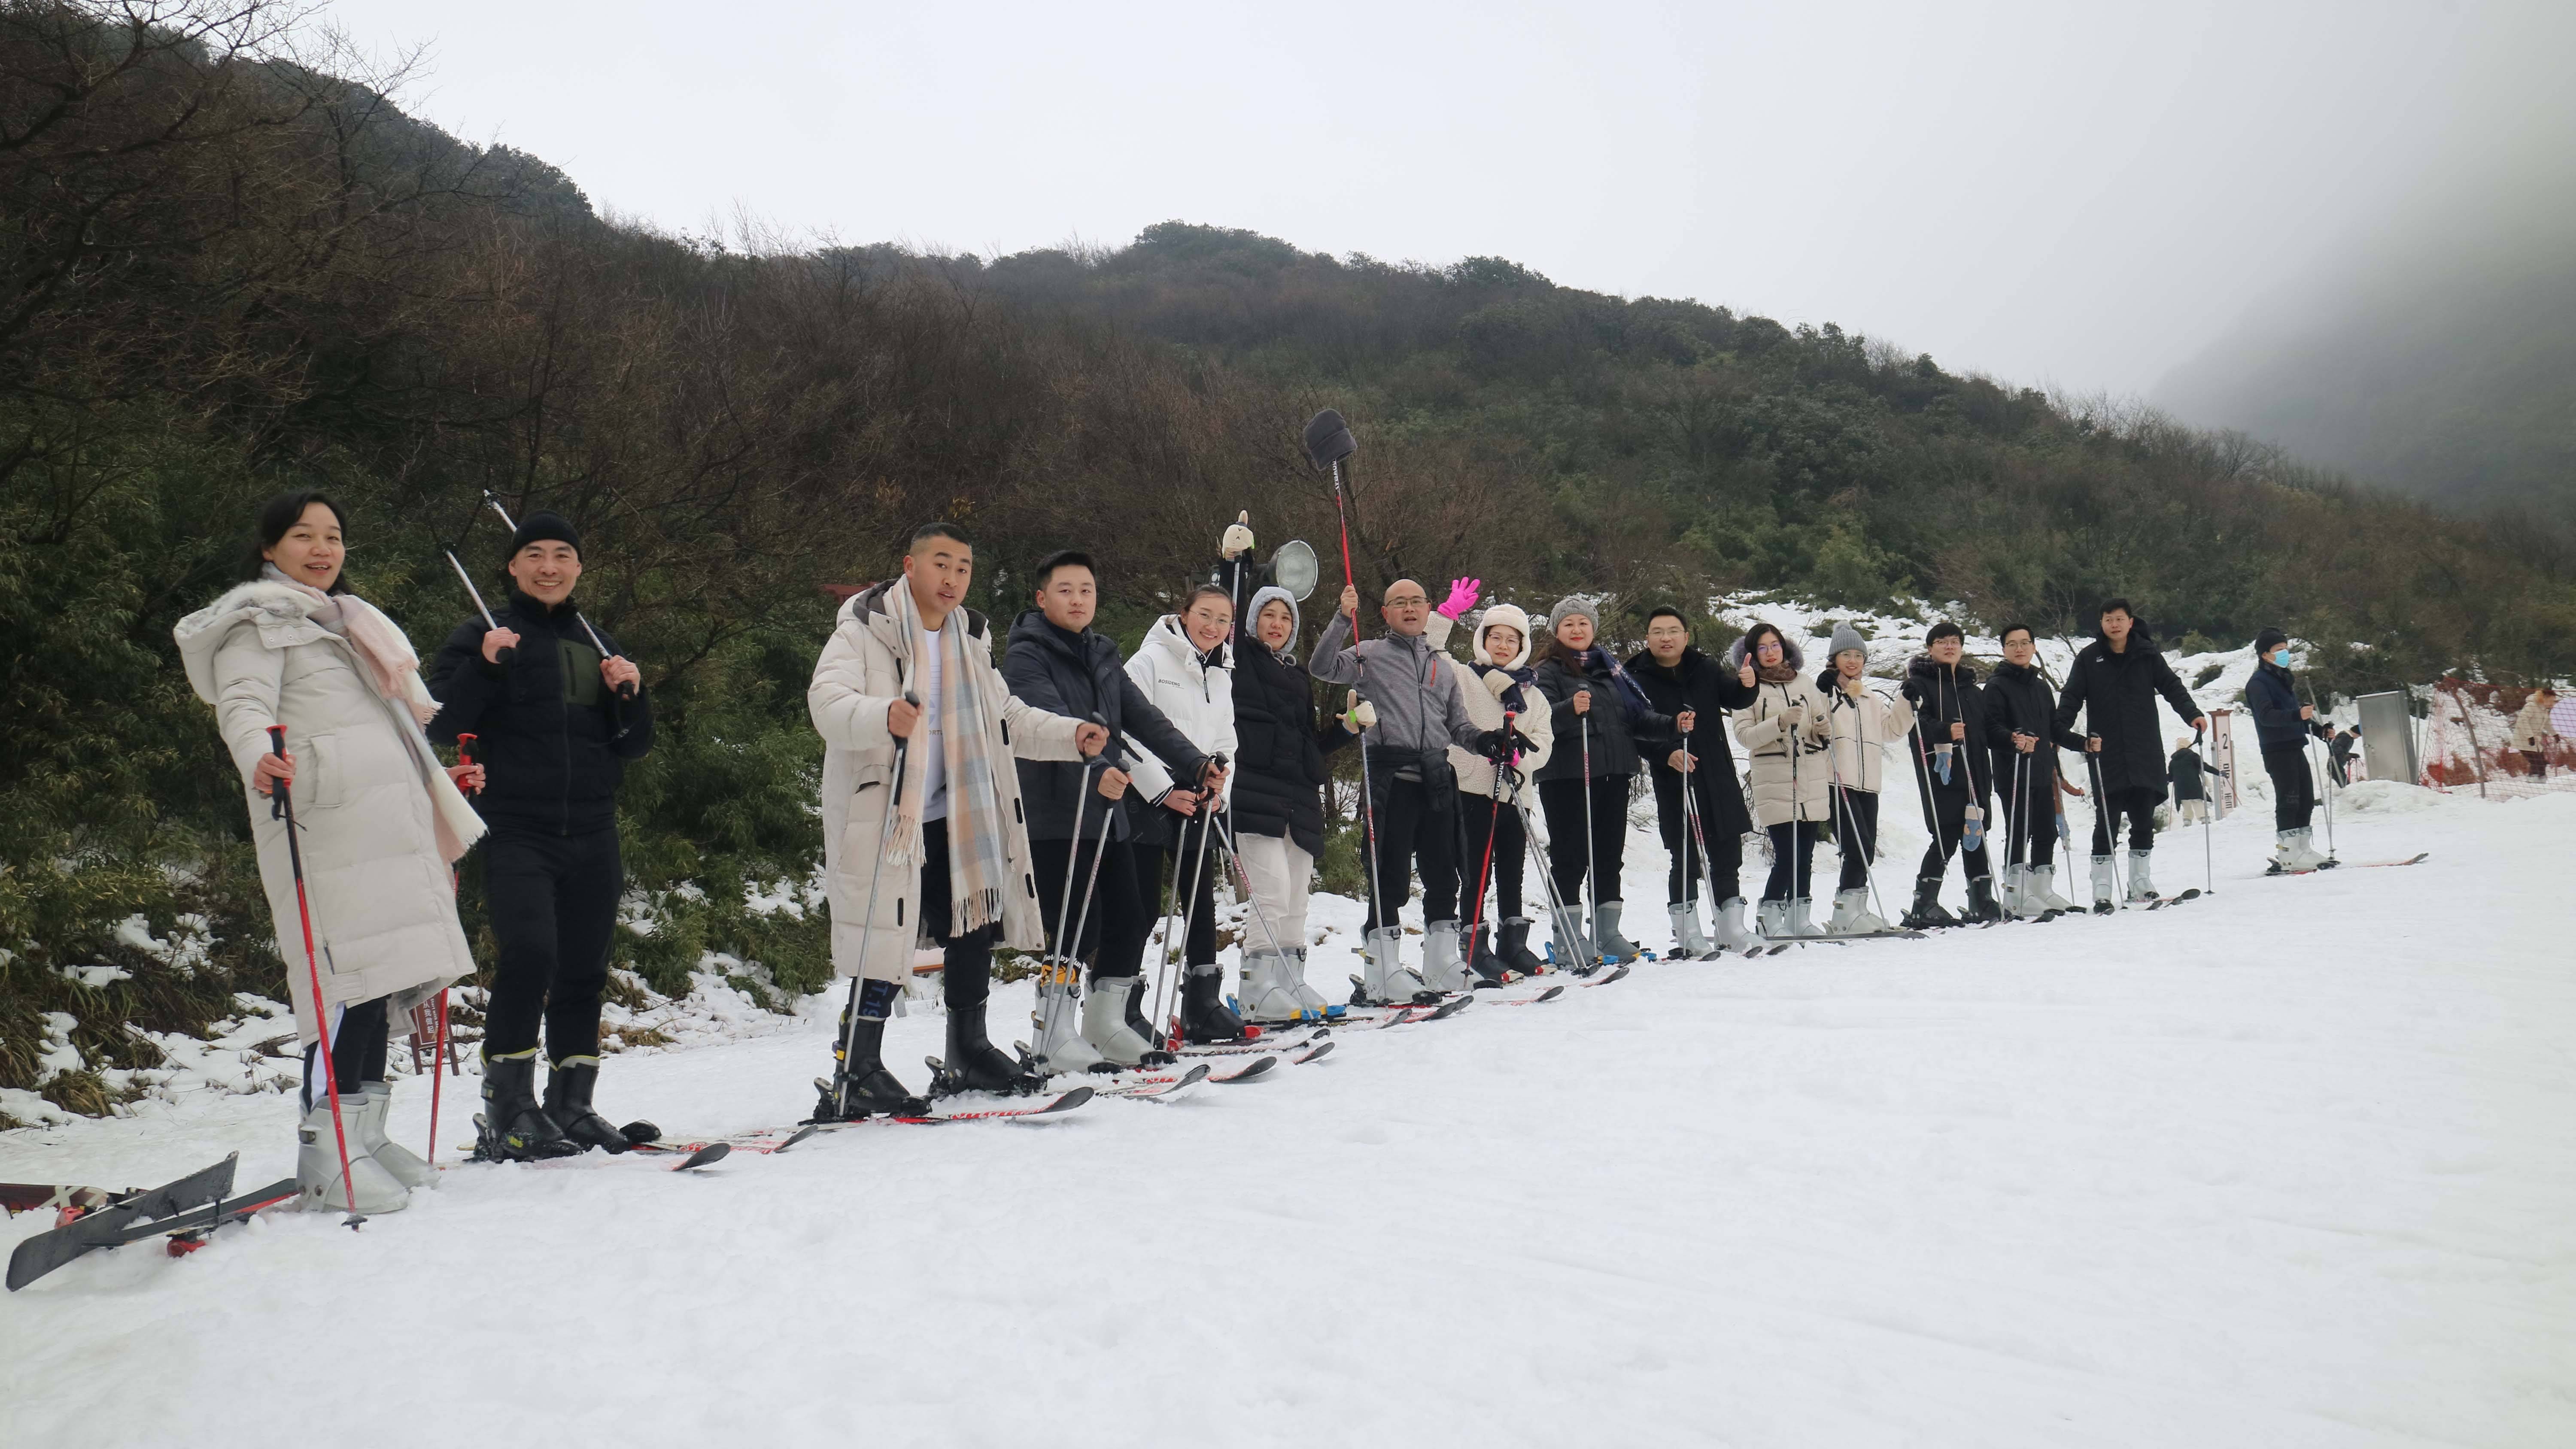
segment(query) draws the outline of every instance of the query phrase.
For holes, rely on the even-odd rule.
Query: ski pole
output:
[[[271,781],[272,819],[283,820],[302,931],[317,1035],[319,1068],[325,1075],[335,1137],[343,1173],[341,1181],[349,1211],[345,1224],[355,1231],[366,1219],[355,1207],[355,1192],[328,1019],[329,1011],[324,1000],[291,794],[284,781]],[[282,760],[287,754],[284,726],[266,726],[274,756]]]
[[[452,550],[442,549],[475,605],[486,621],[487,629],[497,631],[499,626],[468,573]],[[495,663],[506,669],[515,658],[515,647],[506,646],[496,652]]]
[[[1957,751],[1969,799],[1963,810],[1961,841],[1963,874],[1970,867],[1963,857],[1967,853],[1982,850],[1984,837],[1984,823],[1983,796],[1977,785],[1973,764],[1974,740],[1964,738],[1958,741]],[[1964,698],[1960,695],[1954,681],[1951,686],[1952,696],[1958,707],[1959,723],[1965,725]]]
[[[2086,752],[2090,777],[2094,787],[2093,810],[2099,852],[2108,864],[2113,878],[2115,908],[2125,901],[2126,893],[2119,866],[2116,835],[2119,821],[2110,814],[2098,750],[2088,748]],[[2100,736],[2088,736],[2088,745]]]
[[[1695,930],[1698,922],[1697,909],[1701,871],[1707,868],[1705,848],[1700,843],[1700,832],[1695,794],[1695,779],[1689,731],[1680,732],[1680,752],[1683,758],[1680,783],[1685,829],[1681,844],[1684,857],[1684,906],[1688,920]],[[1676,941],[1677,952],[1682,944]]]
[[[1469,967],[1472,972],[1474,943],[1480,939],[1485,922],[1488,882],[1493,866],[1503,784],[1502,775],[1512,764],[1497,760],[1493,765],[1495,774],[1485,847],[1476,882],[1476,898],[1466,946]],[[1506,708],[1503,726],[1507,746],[1517,713]]]
[[[910,741],[909,735],[895,740],[892,785],[881,826],[879,844],[872,869],[867,906],[862,918],[860,954],[851,981],[842,1030],[840,1069],[835,1080],[835,1107],[845,1119],[851,1110],[849,1067],[858,1028],[861,989],[865,979],[864,969],[875,932],[875,914],[886,857],[889,852],[898,816]],[[919,702],[913,691],[906,689],[902,702],[917,707]]]
[[[2329,844],[2326,862],[2330,865],[2337,863],[2336,856],[2333,796],[2334,786],[2330,757],[2323,752],[2316,752],[2325,757],[2321,759],[2322,773],[2326,776],[2318,797],[2323,801]],[[2303,678],[2300,685],[2307,695],[2312,717],[2316,714],[2316,701],[2313,689]],[[2318,743],[2311,728],[2306,734],[2305,744]]]
[[[1224,836],[1224,847],[1220,854],[1233,870],[1237,881],[1241,885],[1254,920],[1259,926],[1273,953],[1286,955],[1266,912],[1262,908],[1250,878],[1240,859],[1238,841],[1229,819],[1214,822]]]
[[[1685,771],[1684,790],[1685,816],[1690,832],[1689,846],[1696,849],[1699,861],[1699,870],[1705,877],[1713,904],[1712,925],[1716,924],[1715,911],[1723,908],[1725,901],[1715,899],[1712,861],[1705,841],[1703,816],[1698,807],[1695,790],[1696,768]],[[1695,763],[1689,751],[1688,733],[1682,738],[1686,764]],[[1686,886],[1696,886],[1700,880],[1695,876]]]
[[[1181,913],[1181,943],[1182,966],[1187,967],[1188,938],[1194,926],[1196,898],[1204,873],[1211,840],[1216,809],[1212,793],[1208,802],[1203,803],[1200,847],[1188,879],[1190,891],[1187,906]],[[1153,1021],[1164,1023],[1164,981],[1169,978],[1170,939],[1167,932],[1165,958],[1158,972]],[[1176,872],[1175,905],[1179,904],[1178,887],[1179,856],[1186,850],[1186,830],[1188,822],[1185,818],[1175,837]],[[1218,769],[1225,766],[1225,757],[1219,756],[1213,758]],[[1176,1030],[1171,1035],[1176,1046],[1179,1034]],[[1172,1003],[1177,1012],[1177,997]]]
[[[1594,959],[1587,966],[1587,970],[1604,960],[1601,943],[1593,937],[1598,932],[1600,899],[1597,878],[1596,828],[1594,819],[1593,782],[1589,744],[1588,711],[1578,716],[1582,759],[1586,870],[1585,877],[1586,925],[1591,931],[1584,937]]]
[[[576,617],[591,640],[603,660],[612,657],[612,652],[584,614],[576,610]],[[483,493],[484,500],[515,534],[516,526],[510,515],[493,493],[486,488]],[[636,686],[631,680],[618,685],[617,694],[621,700],[632,701],[636,694]]]
[[[2203,827],[2205,867],[2204,895],[2214,895],[2214,849],[2211,843],[2210,830],[2212,823],[2214,801],[2207,797],[2208,788],[2204,782],[2204,802]],[[2196,756],[2203,732],[2196,729],[2194,740]]]
[[[1100,838],[1092,851],[1093,858],[1087,871],[1080,912],[1075,917],[1073,929],[1073,946],[1078,951],[1087,927],[1089,915],[1095,900],[1098,876],[1109,845],[1112,827],[1105,809],[1102,816]],[[1078,961],[1067,961],[1068,982],[1079,982],[1082,976]],[[1118,749],[1117,759],[1123,761],[1128,758],[1123,749]],[[1073,843],[1077,853],[1083,842],[1078,836]],[[1068,856],[1068,878],[1071,873],[1073,855]],[[1086,991],[1097,983],[1085,983]],[[1103,758],[1108,758],[1110,752],[1104,749]]]
[[[1380,881],[1367,729],[1356,730],[1360,749],[1364,842],[1368,870],[1371,918],[1380,930],[1388,924],[1382,914],[1383,903]],[[1340,458],[1328,461],[1339,523],[1340,548],[1345,568],[1346,585],[1356,590],[1349,544],[1348,513]],[[1361,625],[1355,599],[1350,613],[1353,657],[1356,664],[1360,659]]]
[[[1158,950],[1157,973],[1152,1020],[1161,1022],[1164,997],[1164,984],[1168,977],[1173,940],[1171,927],[1175,912],[1167,911],[1159,916],[1155,926],[1164,934]],[[1191,820],[1185,816],[1175,830],[1170,899],[1176,909],[1182,902],[1182,874],[1187,858],[1187,830]],[[1187,922],[1185,913],[1182,919],[1182,931],[1186,934]]]
[[[1069,841],[1065,875],[1054,932],[1054,946],[1048,968],[1040,972],[1039,985],[1064,984],[1069,979],[1068,964],[1072,961],[1073,941],[1067,929],[1071,921],[1074,865],[1081,844],[1084,811],[1093,788],[1090,774],[1092,761],[1077,761],[1076,808]],[[1039,1018],[1041,1042],[1056,1029],[1058,1007],[1053,998],[1046,1002],[1046,1015]],[[1098,759],[1106,763],[1110,756],[1111,745],[1105,745]],[[1106,725],[1097,710],[1090,715],[1091,722]]]

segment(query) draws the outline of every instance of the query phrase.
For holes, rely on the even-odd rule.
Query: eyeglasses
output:
[[[1427,595],[1408,595],[1385,599],[1385,607],[1391,608],[1420,606],[1427,605]]]

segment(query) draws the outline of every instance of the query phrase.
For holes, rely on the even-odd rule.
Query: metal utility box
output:
[[[2356,702],[2364,764],[2369,778],[2420,783],[2420,768],[2410,698],[2403,690],[2361,696]]]

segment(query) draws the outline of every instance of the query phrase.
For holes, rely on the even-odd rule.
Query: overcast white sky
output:
[[[2142,394],[2272,288],[2381,227],[2430,179],[2576,141],[2562,131],[2576,0],[2060,0],[1478,4],[889,4],[820,1],[332,0],[327,15],[371,52],[429,46],[409,107],[470,141],[503,141],[557,163],[604,209],[695,232],[743,210],[802,234],[1002,253],[1077,238],[1116,244],[1164,218],[1247,227],[1314,249],[1443,263],[1472,253],[1508,256],[1567,284],[1632,295],[1690,296],[1796,322],[1834,321],[2011,381]]]

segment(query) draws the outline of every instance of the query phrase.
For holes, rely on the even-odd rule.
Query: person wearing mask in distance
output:
[[[2158,898],[2148,871],[2155,833],[2154,809],[2166,796],[2164,734],[2154,708],[2159,697],[2203,735],[2208,721],[2156,647],[2145,621],[2138,619],[2126,599],[2112,599],[2100,607],[2095,638],[2075,655],[2051,724],[2058,733],[2071,730],[2079,712],[2086,716],[2085,750],[2099,780],[2092,845],[2092,882],[2095,911],[2105,914],[2117,909],[2112,853],[2116,823],[2124,816],[2129,824],[2128,901],[2141,904]]]
[[[1492,758],[1507,748],[1503,731],[1479,729],[1468,712],[1458,681],[1424,636],[1432,609],[1426,591],[1416,580],[1399,578],[1381,597],[1382,635],[1350,645],[1359,592],[1346,583],[1339,611],[1323,630],[1309,665],[1316,679],[1354,687],[1370,709],[1362,728],[1377,851],[1371,865],[1365,967],[1354,1005],[1403,1005],[1438,991],[1466,990],[1465,970],[1458,951],[1459,842],[1457,790],[1446,751],[1453,744]],[[1400,910],[1411,894],[1411,878],[1417,860],[1422,874],[1425,926],[1424,966],[1420,975],[1402,966]]]
[[[2291,652],[2287,635],[2279,629],[2265,628],[2254,642],[2259,663],[2244,691],[2256,727],[2261,757],[2275,795],[2276,839],[2274,858],[2266,873],[2318,870],[2327,858],[2313,849],[2313,815],[2319,800],[2306,743],[2310,737],[2327,738],[2329,731],[2315,719],[2314,707],[2301,702],[2290,668]]]
[[[1105,723],[1113,739],[1141,747],[1124,768],[1113,766],[1093,777],[1086,767],[1021,759],[1018,765],[1038,883],[1053,910],[1064,900],[1067,881],[1074,883],[1072,920],[1056,922],[1058,955],[1089,962],[1089,992],[1076,1012],[1072,982],[1050,982],[1040,987],[1038,1055],[1050,1073],[1139,1066],[1157,1049],[1140,1013],[1141,959],[1154,922],[1137,881],[1130,819],[1118,803],[1133,785],[1150,805],[1161,806],[1174,788],[1223,798],[1227,770],[1196,747],[1147,697],[1123,668],[1116,641],[1092,628],[1100,599],[1096,571],[1088,553],[1063,549],[1040,560],[1034,572],[1035,602],[1014,621],[1001,671],[1013,695],[1048,713]],[[1082,908],[1085,889],[1093,891],[1087,919]],[[1079,928],[1081,940],[1065,942],[1062,934]]]
[[[434,742],[451,744],[472,733],[486,782],[472,803],[490,827],[480,873],[496,952],[482,1050],[485,1065],[481,1152],[489,1158],[523,1160],[596,1147],[622,1154],[628,1138],[592,1106],[600,1065],[600,1019],[624,878],[615,807],[625,768],[652,748],[654,706],[636,665],[609,648],[604,658],[573,597],[583,574],[582,537],[569,520],[543,509],[520,518],[504,568],[510,585],[491,626],[477,613],[456,625],[429,668],[428,687],[444,706],[430,727]],[[549,1072],[541,1105],[531,1095],[541,1024]]]
[[[824,743],[821,804],[833,966],[840,976],[859,978],[855,1024],[843,1021],[852,1049],[835,1067],[855,1116],[906,1111],[914,1098],[881,1062],[882,1032],[922,934],[940,946],[947,1023],[940,1090],[1023,1091],[1037,1086],[1018,1060],[990,1044],[986,1020],[993,949],[1042,952],[1048,940],[1016,763],[1023,760],[1072,763],[1100,753],[1107,729],[1040,709],[1013,694],[992,661],[992,632],[985,616],[965,606],[975,567],[974,545],[958,525],[934,521],[912,531],[898,578],[856,593],[841,606],[808,686],[809,717]],[[836,1091],[826,1091],[818,1117],[837,1117]]]

